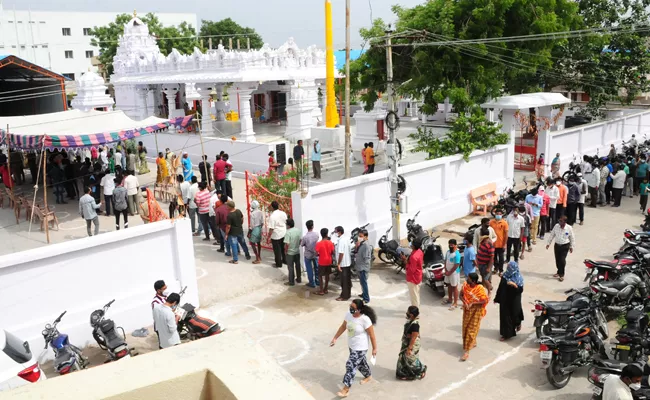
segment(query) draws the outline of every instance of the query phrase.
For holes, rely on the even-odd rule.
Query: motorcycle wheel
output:
[[[552,328],[551,327],[548,318],[543,325],[538,327],[536,327],[536,336],[539,340],[542,336],[550,336],[552,332]]]
[[[573,373],[562,375],[560,371],[561,367],[562,367],[558,358],[554,356],[551,360],[550,364],[546,370],[546,375],[548,380],[551,385],[557,389],[561,389],[565,387],[569,382]]]
[[[381,250],[378,252],[378,256],[380,260],[386,264],[392,264],[393,262],[383,250]]]

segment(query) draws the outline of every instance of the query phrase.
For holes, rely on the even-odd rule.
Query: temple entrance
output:
[[[270,91],[271,101],[271,120],[286,120],[287,116],[286,111],[286,93],[277,91]]]

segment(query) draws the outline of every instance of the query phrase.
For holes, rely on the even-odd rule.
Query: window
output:
[[[47,44],[43,44],[42,47],[43,48],[48,48],[48,45]]]
[[[83,28],[83,35],[85,36],[89,36],[91,35],[90,30],[91,32],[91,28]]]
[[[62,75],[66,78],[71,80],[75,80],[75,74],[73,73],[63,73]]]
[[[22,21],[17,21],[17,23],[21,24],[22,23],[24,22]]]
[[[71,50],[66,50],[65,53],[65,58],[68,59],[72,59],[73,57],[73,51]]]
[[[92,50],[90,51],[86,50],[88,51],[85,52],[86,58],[92,58],[94,55]]]
[[[21,45],[20,47],[21,49],[25,49],[25,45]]]
[[[62,35],[65,36],[71,36],[71,29],[69,28],[62,28]]]

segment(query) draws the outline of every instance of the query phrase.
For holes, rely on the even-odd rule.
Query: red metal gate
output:
[[[517,136],[515,139],[515,153],[514,168],[520,170],[533,171],[535,170],[535,166],[537,154],[537,137],[527,137]]]

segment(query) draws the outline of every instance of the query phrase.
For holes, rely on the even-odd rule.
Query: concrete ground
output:
[[[548,384],[538,356],[529,304],[533,299],[564,300],[563,290],[581,286],[585,271],[582,262],[585,258],[608,259],[621,243],[623,229],[638,227],[643,218],[638,207],[638,199],[624,198],[621,208],[587,209],[585,225],[574,227],[577,239],[576,251],[569,255],[566,280],[561,283],[551,277],[555,271],[552,250],[548,250],[539,242],[520,264],[525,280],[523,303],[526,319],[519,335],[507,342],[499,342],[498,306],[490,304],[479,335],[478,346],[465,364],[458,361],[462,353],[461,326],[462,312],[449,310],[440,304],[440,296],[424,285],[421,292],[422,361],[430,367],[424,381],[404,382],[395,379],[395,368],[406,311],[409,303],[404,274],[396,274],[394,268],[376,261],[369,278],[371,304],[379,316],[376,328],[378,346],[377,365],[373,367],[374,383],[358,386],[359,376],[352,388],[351,399],[463,399],[480,393],[483,399],[589,399],[590,391],[585,369],[578,370],[567,387],[557,391]],[[348,351],[343,336],[332,349],[329,343],[348,309],[348,303],[335,301],[339,288],[332,282],[329,296],[316,296],[304,286],[285,287],[287,270],[271,268],[271,252],[264,252],[264,263],[256,266],[243,259],[238,265],[228,264],[224,254],[216,253],[215,246],[194,238],[202,309],[198,313],[217,321],[229,330],[247,332],[278,360],[316,399],[333,399],[340,388]],[[31,238],[27,238],[27,224],[16,225],[11,210],[0,210],[0,239],[4,245],[0,250],[4,253],[44,245],[44,235],[33,226]],[[76,203],[60,207],[62,230],[51,234],[53,242],[83,237],[86,229],[76,213]],[[446,250],[446,238],[459,236],[444,231],[462,232],[480,217],[469,217],[436,228],[443,236],[438,240]],[[243,204],[241,181],[235,181],[235,202]],[[139,343],[134,347],[155,348],[153,335]],[[102,217],[102,231],[113,229],[112,218]],[[358,282],[354,282],[353,295],[359,292]],[[103,357],[95,356],[95,364],[101,364]]]

